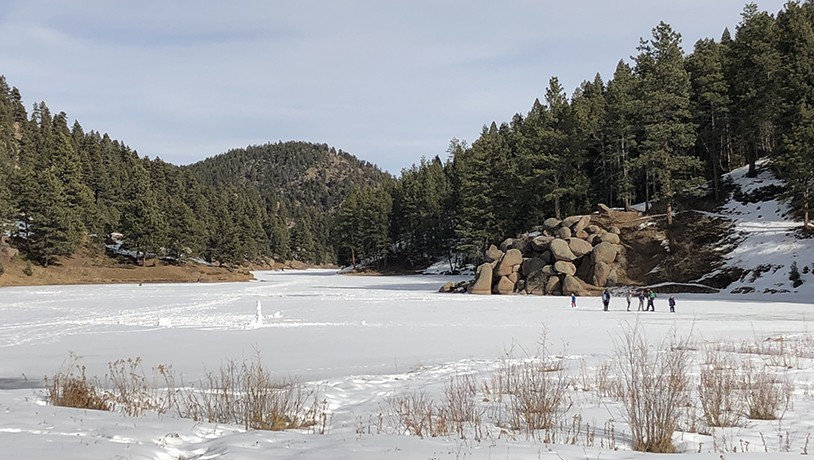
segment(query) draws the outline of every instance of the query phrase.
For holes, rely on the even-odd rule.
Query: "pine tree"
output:
[[[729,113],[730,108],[729,89],[724,73],[724,51],[723,46],[710,39],[703,39],[696,42],[693,53],[687,58],[686,67],[690,75],[692,88],[691,98],[694,121],[697,126],[697,147],[701,157],[705,159],[709,173],[712,177],[716,200],[721,197],[720,177],[724,169],[723,164],[730,135],[728,131],[730,126]]]
[[[643,133],[639,146],[640,154],[636,164],[658,185],[659,196],[667,202],[667,225],[672,225],[672,215],[675,195],[691,191],[704,184],[698,173],[701,169],[701,162],[688,154],[695,142],[695,128],[691,121],[690,102],[690,81],[683,64],[683,52],[680,45],[681,36],[672,30],[670,26],[662,22],[653,31],[653,38],[648,41],[642,40],[639,47],[640,54],[636,58],[636,71],[641,81],[640,88],[641,93],[639,110]]]
[[[355,188],[342,203],[337,213],[333,237],[341,261],[349,261],[353,266],[365,259],[372,259],[378,266],[385,260],[388,254],[390,244],[389,231],[392,206],[392,197],[389,191],[382,187],[374,188]]]
[[[165,218],[160,212],[155,194],[150,186],[149,175],[141,163],[135,163],[131,165],[132,176],[124,194],[124,200],[121,221],[121,232],[124,236],[126,246],[138,252],[142,259],[141,263],[144,264],[149,253],[159,255],[166,245],[169,230]]]
[[[60,257],[70,255],[75,251],[78,243],[78,232],[76,228],[76,220],[72,218],[68,210],[68,200],[61,183],[50,168],[39,173],[35,179],[29,170],[22,173],[18,176],[18,193],[25,226],[23,231],[28,256],[46,267],[58,261]]]
[[[502,237],[502,233],[498,225],[492,192],[492,160],[491,151],[488,147],[489,139],[497,137],[497,126],[493,123],[490,128],[484,127],[480,138],[474,142],[472,147],[459,150],[453,159],[456,178],[458,185],[458,208],[455,232],[458,239],[458,245],[461,250],[470,257],[477,260],[481,257],[488,244]]]
[[[781,63],[779,79],[784,83],[779,93],[782,102],[778,128],[780,141],[776,164],[789,185],[790,192],[803,218],[805,230],[814,230],[810,225],[810,210],[814,185],[814,3],[809,1],[802,4],[789,2],[784,10],[778,16],[779,39],[778,44]]]
[[[766,12],[759,12],[756,4],[750,3],[744,7],[741,20],[736,29],[735,39],[728,48],[729,54],[727,61],[731,68],[726,72],[729,76],[733,109],[734,129],[749,167],[747,177],[756,177],[756,159],[771,153],[774,143],[774,120],[777,112],[776,81],[773,77],[776,73],[779,66],[779,59],[776,46],[777,36],[776,26],[774,18]]]
[[[599,159],[603,167],[612,167],[614,173],[605,175],[606,183],[602,185],[608,189],[599,196],[608,196],[608,200],[611,204],[614,194],[622,203],[626,209],[630,207],[635,197],[634,176],[632,170],[633,151],[636,147],[636,107],[635,94],[637,83],[632,69],[625,62],[620,60],[617,66],[612,79],[607,85],[605,119],[603,125],[608,146],[604,153]]]

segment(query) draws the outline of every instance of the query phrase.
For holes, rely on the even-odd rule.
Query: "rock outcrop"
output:
[[[475,281],[470,284],[469,292],[475,294],[506,294],[517,293],[537,295],[586,295],[594,291],[614,285],[624,275],[626,267],[625,249],[621,241],[618,228],[603,228],[599,223],[599,219],[592,219],[590,215],[578,216],[569,216],[561,220],[553,218],[546,219],[538,231],[505,240],[499,248],[493,245],[486,251],[485,258],[487,262],[478,267]],[[600,214],[610,213],[609,208],[599,205]]]

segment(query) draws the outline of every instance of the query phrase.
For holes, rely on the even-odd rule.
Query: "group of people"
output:
[[[628,289],[625,294],[627,306],[627,311],[630,311],[631,303],[632,298],[637,298],[639,302],[637,311],[651,311],[655,312],[655,301],[657,294],[651,289],[639,289],[635,291]],[[609,310],[610,301],[612,297],[608,289],[605,289],[601,295],[604,312]],[[675,308],[676,302],[674,296],[670,295],[668,299],[668,304],[670,312],[675,312]],[[577,308],[576,294],[572,292],[571,297],[571,308]]]

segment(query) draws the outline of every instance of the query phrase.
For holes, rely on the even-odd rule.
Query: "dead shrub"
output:
[[[546,332],[544,330],[538,342],[538,348],[534,356],[521,360],[512,359],[507,353],[492,379],[492,391],[509,396],[506,409],[507,421],[510,427],[517,430],[522,430],[529,434],[537,430],[549,430],[562,423],[562,418],[565,410],[570,382],[566,375],[562,358],[548,356],[548,346]]]
[[[708,348],[706,352],[707,356],[706,363],[701,366],[697,391],[703,413],[702,416],[705,423],[711,427],[732,427],[740,425],[742,412],[741,410],[742,402],[741,394],[738,390],[739,380],[737,373],[737,365],[731,357],[714,348]]]
[[[67,361],[63,364],[62,369],[55,374],[51,379],[45,378],[45,385],[47,389],[47,400],[51,405],[95,410],[111,410],[111,404],[105,392],[99,389],[99,385],[96,379],[89,380],[85,375],[85,366],[79,365],[77,356],[71,353]]]
[[[509,410],[511,426],[522,429],[527,432],[544,429],[552,429],[560,420],[567,394],[568,382],[562,368],[552,369],[543,361],[527,361],[515,366],[511,373],[510,390],[511,396]]]
[[[475,399],[478,393],[478,385],[474,377],[470,374],[456,374],[449,379],[444,388],[442,411],[445,415],[451,430],[455,431],[461,439],[465,439],[468,428],[472,428],[474,440],[482,439],[481,424],[484,410],[478,407]]]
[[[747,415],[749,419],[766,420],[774,420],[778,418],[778,412],[787,408],[791,401],[793,389],[793,385],[787,379],[779,380],[774,373],[770,373],[766,365],[756,365],[750,361],[743,364],[743,371],[740,375],[740,386],[743,391]]]
[[[678,338],[674,330],[657,347],[649,344],[643,331],[636,326],[626,329],[620,342],[615,344],[615,351],[623,395],[622,417],[630,425],[632,446],[633,450],[645,452],[662,453],[671,453],[676,451],[672,441],[672,435],[679,425],[683,409],[688,405],[690,384],[688,373],[690,360],[691,338]]]
[[[455,432],[461,439],[466,439],[470,432],[476,441],[481,440],[483,435],[481,426],[484,410],[477,405],[475,398],[478,393],[478,385],[473,375],[463,374],[456,374],[449,379],[444,386],[442,399],[438,401],[431,399],[423,389],[402,394],[390,396],[387,400],[391,413],[395,418],[395,424],[400,427],[408,434],[423,438],[427,436],[432,437],[444,436]]]
[[[447,421],[442,411],[437,408],[435,403],[429,398],[424,390],[417,390],[409,393],[391,396],[387,401],[390,407],[391,413],[395,415],[397,425],[403,428],[407,434],[422,438],[426,436],[435,437],[449,433]]]
[[[77,364],[78,358],[72,354],[67,365],[50,380],[46,379],[48,401],[55,405],[105,410],[119,410],[128,416],[137,416],[146,411],[166,412],[173,409],[180,417],[200,421],[241,424],[247,429],[272,430],[312,427],[321,422],[323,433],[327,424],[324,401],[321,405],[317,399],[317,389],[309,389],[295,381],[275,381],[263,366],[258,352],[254,360],[228,361],[215,373],[208,373],[206,378],[200,381],[198,387],[176,386],[175,375],[171,366],[161,365],[153,370],[153,384],[149,383],[139,358],[122,359],[109,363],[104,385],[100,385],[96,379],[88,380],[85,376],[85,367]],[[163,382],[163,388],[159,388],[158,381]]]
[[[269,430],[276,431],[294,428],[302,428],[316,425],[320,418],[316,390],[307,389],[296,381],[275,381],[264,367],[258,354],[253,360],[239,363],[232,360],[227,361],[216,373],[210,372],[200,383],[200,389],[189,388],[182,391],[180,399],[173,403],[181,417],[214,423],[230,423],[241,424],[247,429]]]

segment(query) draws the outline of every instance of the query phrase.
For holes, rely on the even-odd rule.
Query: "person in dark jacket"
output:
[[[670,312],[675,312],[675,306],[676,304],[674,296],[671,295],[668,300],[668,304],[669,306]]]
[[[602,302],[604,307],[604,311],[608,311],[611,296],[608,290],[606,289],[605,289],[602,294]]]

